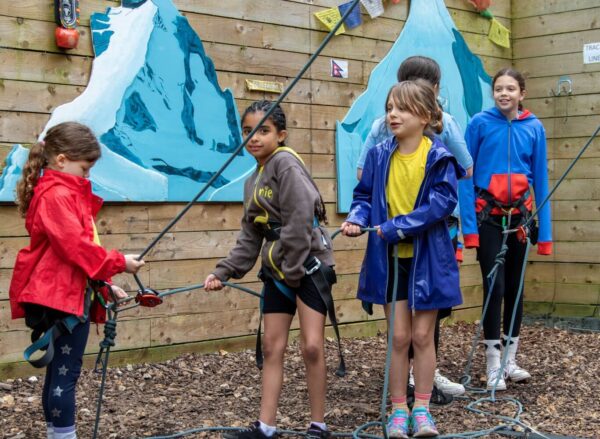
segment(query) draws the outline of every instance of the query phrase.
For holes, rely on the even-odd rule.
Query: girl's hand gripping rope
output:
[[[218,279],[215,275],[211,273],[207,277],[204,282],[204,287],[206,291],[213,291],[220,290],[224,287],[220,279]]]
[[[126,265],[125,272],[132,274],[136,274],[139,270],[141,267],[145,265],[144,261],[139,259],[139,255],[135,255],[130,254],[126,255],[125,254],[125,259]]]
[[[349,222],[343,222],[341,225],[340,230],[342,234],[346,236],[355,237],[360,235],[363,233],[360,226]]]

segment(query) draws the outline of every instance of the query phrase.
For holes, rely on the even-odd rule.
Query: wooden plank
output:
[[[598,0],[572,0],[568,1],[560,0],[530,0],[525,2],[513,2],[512,9],[514,19],[542,15],[546,15],[555,13],[566,12],[583,9],[598,8]]]
[[[73,56],[58,54],[0,48],[0,77],[7,79],[22,80],[63,84],[84,85],[88,84],[92,61],[92,57]]]
[[[243,71],[256,74],[269,74],[274,71],[278,71],[283,76],[295,76],[308,61],[309,55],[290,52],[275,51],[268,49],[234,46],[218,43],[207,43],[205,47],[206,53],[213,61],[217,70],[232,71]],[[319,56],[312,65],[307,77],[322,80],[334,80],[349,83],[365,84],[365,78],[363,74],[363,61],[349,60],[348,73],[348,79],[330,77],[330,57]]]
[[[92,42],[90,36],[90,28],[86,26],[78,26],[80,37],[77,47],[67,52],[57,47],[54,36],[54,33],[57,26],[54,22],[42,21],[27,19],[20,17],[9,17],[0,15],[0,41],[3,47],[8,47],[18,49],[52,52],[74,56],[78,55],[93,56]]]
[[[497,19],[502,20],[503,17],[509,19],[513,16],[512,11],[512,2],[508,1],[496,1],[491,3],[489,10]],[[470,3],[459,0],[445,0],[446,6],[450,9],[454,9],[465,10],[470,12],[476,14],[476,11]]]
[[[565,121],[565,117],[543,118],[541,120],[546,130],[546,135],[550,138],[560,138],[584,136],[591,136],[596,129],[600,124],[600,115],[590,115],[588,116],[570,116]]]
[[[576,200],[596,200],[600,199],[600,179],[565,179],[553,195],[552,200],[569,200],[573,202]],[[555,182],[551,181],[549,187],[553,187]]]
[[[571,170],[567,176],[571,179],[582,179],[600,177],[600,158],[586,158],[582,157]],[[560,178],[572,162],[570,159],[559,159],[561,160],[553,159],[553,169],[549,174],[549,178],[554,179]]]
[[[219,257],[226,257],[235,244],[238,234],[237,230],[233,231],[173,232],[167,233],[145,257],[145,261],[167,261],[177,259],[199,259]],[[100,236],[101,241],[106,248],[115,248],[125,253],[131,253],[135,254],[141,252],[145,247],[154,238],[155,234],[112,234]],[[6,237],[0,244],[0,268],[10,268],[15,260],[18,250],[28,245],[30,240],[26,237]],[[354,239],[336,240],[336,250],[351,250],[364,248],[366,237],[361,237]]]
[[[150,345],[151,319],[143,319],[141,320],[132,320],[119,322],[118,328],[117,345],[114,350],[123,350],[146,347]],[[30,334],[30,330],[25,328],[21,330],[4,331],[0,332],[0,363],[23,360],[23,350],[31,344]],[[86,348],[86,353],[93,353],[99,351],[99,342],[105,337],[101,331],[98,335],[95,330],[90,330],[90,334]]]
[[[527,108],[535,114],[539,118],[547,118],[562,117],[567,119],[573,116],[583,116],[600,114],[600,94],[589,94],[587,95],[553,97],[549,97],[537,99],[527,99],[526,104]]]
[[[158,233],[181,211],[184,205],[183,203],[148,204],[113,204],[106,204],[101,210],[96,222],[100,235],[131,233]],[[243,210],[241,203],[215,204],[217,203],[205,204],[199,203],[192,206],[179,222],[172,227],[171,232],[188,232],[218,230],[222,231],[229,230],[238,231]],[[0,222],[3,226],[0,232],[0,237],[28,236],[24,226],[24,219],[20,218],[14,205],[0,205]],[[328,228],[337,228],[345,218],[345,215],[339,215],[335,213],[335,203],[327,203],[326,207],[329,220]],[[348,239],[341,236],[337,239]]]
[[[553,14],[535,16],[524,18],[517,18],[513,20],[512,31],[513,37],[517,39],[521,38],[574,32],[591,29],[598,29],[600,26],[600,7],[597,7],[588,9],[562,12]]]
[[[42,82],[32,82],[8,80],[4,80],[0,82],[0,110],[5,111],[47,113],[51,113],[58,106],[71,101],[77,97],[85,90],[85,86],[77,86],[54,84],[49,84]]]
[[[548,159],[574,159],[589,140],[590,138],[580,137],[578,138],[548,139]],[[600,157],[600,138],[596,137],[588,147],[582,157]]]
[[[553,224],[553,239],[556,241],[595,242],[600,241],[600,222],[597,218],[595,221],[555,221]]]
[[[232,352],[247,349],[253,349],[257,338],[253,335],[239,337],[223,338],[199,342],[165,346],[151,347],[111,352],[110,363],[111,367],[121,366],[132,364],[165,361],[189,352],[204,353],[213,353],[221,351]],[[375,336],[385,331],[385,322],[381,320],[370,321],[340,325],[339,329],[342,337],[370,337]],[[24,361],[14,361],[16,362],[0,363],[0,380],[4,380],[9,378],[26,377],[37,374],[39,370],[34,368]],[[89,369],[94,367],[96,356],[88,353],[84,358],[84,367]],[[291,330],[290,335],[290,340],[296,339],[298,335],[298,330]],[[325,332],[327,337],[334,337],[332,329],[328,326]]]
[[[54,23],[54,6],[52,2],[39,3],[39,0],[21,0],[14,3],[8,2],[0,2],[0,15],[49,21]],[[121,0],[86,0],[80,4],[81,11],[80,14],[80,24],[84,26],[89,25],[89,17],[94,12],[104,12],[108,6],[120,6]]]
[[[600,200],[585,200],[575,201],[568,200],[564,201],[552,201],[553,213],[553,221],[568,221],[572,220],[591,221],[597,221],[600,216]]]
[[[514,59],[523,59],[535,57],[561,54],[576,53],[581,53],[584,44],[595,41],[600,40],[600,29],[591,30],[576,32],[577,31],[561,34],[545,35],[545,36],[515,39],[513,43],[513,49]]]
[[[527,79],[527,98],[538,98],[552,96],[557,93],[557,83],[561,73],[557,73],[556,75],[547,77],[535,77]],[[598,93],[598,89],[597,85],[600,80],[600,72],[589,72],[587,73],[575,72],[569,75],[573,82],[573,95],[588,94],[593,94]],[[566,100],[564,94],[562,94],[563,100]],[[581,59],[577,62],[581,63]]]
[[[215,42],[231,44],[240,46],[257,47],[308,54],[312,54],[325,38],[327,32],[316,32],[305,29],[225,18],[195,14],[188,14],[187,18],[204,43]],[[359,60],[379,61],[385,56],[402,29],[397,22],[389,22],[394,28],[381,29],[380,32],[388,31],[385,37],[386,42],[374,34],[369,38],[358,38],[354,36],[343,34],[331,40],[321,53],[324,56],[340,57]],[[388,33],[393,29],[393,33]]]
[[[531,78],[538,77],[544,77],[562,75],[579,74],[583,72],[596,72],[600,70],[600,63],[587,64],[583,64],[582,53],[572,53],[570,54],[565,54],[545,56],[536,58],[518,59],[514,61],[514,67],[521,72],[527,77]]]
[[[554,254],[550,256],[541,256],[531,252],[530,259],[533,261],[545,261],[543,260],[566,262],[589,263],[600,263],[600,255],[598,252],[598,246],[597,242],[589,242],[555,242],[553,246],[554,248]]]

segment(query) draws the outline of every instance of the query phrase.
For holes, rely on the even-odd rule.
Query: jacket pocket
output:
[[[275,276],[280,280],[285,280],[285,275],[281,269],[282,255],[282,247],[279,240],[267,242],[263,249],[263,264],[270,268]]]

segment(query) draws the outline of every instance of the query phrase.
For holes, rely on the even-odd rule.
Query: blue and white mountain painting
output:
[[[338,212],[348,212],[352,199],[352,192],[357,183],[356,174],[356,166],[362,145],[368,135],[373,121],[385,114],[385,99],[390,88],[397,81],[396,72],[403,60],[411,56],[420,55],[435,59],[441,67],[442,77],[440,88],[440,99],[445,111],[453,115],[456,119],[464,133],[467,123],[474,114],[494,105],[491,90],[491,79],[484,70],[480,59],[471,53],[449,14],[443,0],[412,0],[407,21],[400,35],[389,52],[371,73],[366,91],[358,97],[342,122],[336,123],[336,155],[338,198]]]
[[[85,91],[73,101],[57,108],[53,113],[44,131],[60,122],[74,120],[89,125],[102,143],[102,157],[90,173],[95,192],[107,200],[118,201],[190,201],[241,142],[237,109],[231,92],[220,88],[213,63],[205,54],[201,40],[170,0],[124,0],[121,7],[108,8],[105,13],[92,14],[91,25],[95,56],[90,81]],[[255,159],[243,150],[200,200],[227,201],[242,201],[243,180],[256,166]],[[23,148],[16,146],[7,160],[8,165],[0,180],[0,201],[14,200],[14,184],[26,156]]]

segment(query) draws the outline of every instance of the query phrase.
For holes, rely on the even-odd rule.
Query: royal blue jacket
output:
[[[385,238],[381,238],[375,233],[370,233],[359,279],[358,298],[368,303],[385,304],[388,278],[388,246],[396,244],[405,237],[413,236],[414,252],[409,279],[408,303],[410,308],[417,310],[428,310],[454,307],[462,303],[458,269],[451,240],[445,220],[453,211],[457,203],[457,179],[465,175],[465,171],[438,138],[434,139],[427,157],[424,179],[419,190],[414,210],[408,214],[388,218],[386,191],[391,156],[397,147],[397,139],[392,137],[371,149],[367,155],[361,180],[354,190],[352,204],[346,221],[365,227],[380,226]]]
[[[543,125],[533,114],[526,110],[511,122],[495,107],[476,114],[468,125],[465,136],[468,148],[474,161],[473,178],[460,181],[462,229],[466,247],[479,247],[479,239],[476,213],[483,209],[486,203],[475,195],[475,187],[485,189],[504,205],[509,203],[508,191],[510,186],[510,199],[512,203],[523,196],[533,186],[536,203],[541,203],[549,194],[546,151],[546,138]],[[538,253],[548,255],[552,252],[551,214],[550,203],[546,203],[539,213],[539,232]],[[531,212],[533,201],[532,196],[528,195],[525,201],[526,208]],[[494,210],[491,214],[503,214]],[[512,213],[520,213],[516,208]]]

